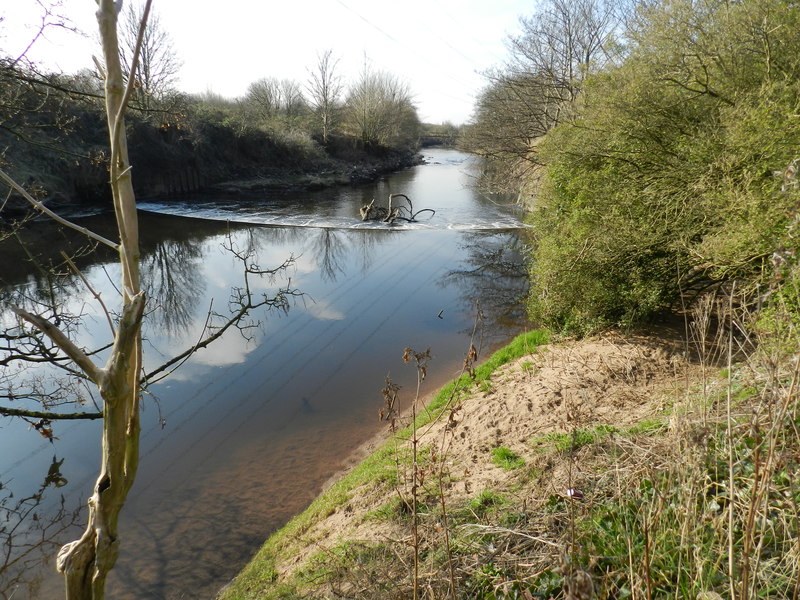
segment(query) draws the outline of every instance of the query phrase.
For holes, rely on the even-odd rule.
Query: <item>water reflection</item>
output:
[[[346,239],[344,233],[330,228],[321,228],[312,233],[312,237],[311,250],[316,257],[322,277],[329,281],[335,281],[337,276],[344,273],[343,265],[346,249],[347,251]]]
[[[497,332],[503,337],[515,334],[526,320],[524,303],[529,287],[527,268],[524,262],[524,246],[517,231],[505,232],[475,232],[464,235],[459,245],[465,257],[459,268],[450,270],[438,284],[458,286],[462,291],[462,310],[468,311],[479,305],[489,330]]]
[[[141,262],[141,278],[150,304],[148,311],[152,316],[154,326],[165,329],[170,334],[182,332],[190,326],[193,317],[191,309],[200,300],[205,289],[205,283],[200,265],[203,256],[200,240],[163,240],[151,251],[143,255]]]
[[[62,543],[64,536],[81,523],[81,508],[69,508],[65,496],[56,492],[68,483],[62,472],[63,460],[54,456],[43,481],[34,492],[18,498],[7,484],[0,484],[0,598],[7,600],[24,597],[35,598],[40,597],[41,585],[44,576],[41,565],[48,565],[54,569],[54,558]]]
[[[434,229],[245,226],[217,221],[142,213],[142,264],[150,301],[145,327],[145,369],[149,372],[191,347],[209,331],[208,312],[212,306],[218,330],[236,311],[245,289],[255,297],[273,297],[280,289],[297,289],[305,294],[288,311],[258,312],[240,328],[230,326],[214,343],[198,351],[167,379],[153,384],[143,405],[140,471],[122,516],[122,555],[110,581],[109,598],[211,597],[271,531],[304,507],[353,449],[382,426],[375,417],[386,372],[400,385],[412,387],[415,374],[402,372],[401,354],[404,347],[433,348],[428,386],[434,387],[455,375],[461,366],[478,300],[483,309],[485,334],[499,343],[521,327],[515,316],[526,283],[516,231],[462,231],[443,225]],[[99,422],[58,422],[54,443],[41,438],[23,422],[1,419],[0,477],[16,495],[41,488],[42,474],[52,472],[43,497],[54,496],[60,473],[66,483],[57,490],[65,502],[36,510],[40,518],[70,524],[69,506],[81,506],[97,474]],[[493,222],[507,218],[500,210],[462,187],[461,162],[449,162],[406,172],[370,188],[337,190],[329,197],[273,199],[246,210],[297,214],[308,220],[357,219],[357,208],[367,199],[408,191],[417,206],[432,206],[444,220],[455,214],[460,222]],[[95,348],[108,330],[105,317],[75,273],[67,273],[49,304],[82,315],[82,346]],[[57,597],[62,587],[45,555],[73,536],[54,528],[50,545],[27,563],[25,578],[41,583],[28,597]],[[94,290],[106,298],[113,297],[118,274],[112,260],[99,254],[76,262]],[[10,562],[28,554],[19,533],[3,548]],[[31,296],[28,277],[8,277],[7,293]],[[253,279],[247,272],[279,266],[292,255],[292,267],[269,278]],[[92,399],[79,387],[65,392],[92,408]],[[21,531],[36,524],[30,519],[15,530]],[[227,202],[226,211],[236,211],[236,203]],[[21,587],[14,600],[26,597]]]

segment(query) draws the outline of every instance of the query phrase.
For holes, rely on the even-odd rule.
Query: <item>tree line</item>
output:
[[[531,209],[532,230],[530,307],[534,319],[560,329],[585,332],[606,326],[642,323],[707,291],[734,286],[759,305],[789,295],[797,306],[795,241],[798,218],[798,186],[795,174],[800,157],[800,39],[797,35],[800,6],[788,0],[700,0],[640,1],[628,4],[604,0],[547,0],[531,18],[522,20],[523,33],[510,40],[511,61],[494,72],[480,99],[468,137],[469,148],[490,160],[489,181],[515,190]]]
[[[363,68],[352,82],[340,75],[339,60],[331,49],[319,52],[316,64],[309,66],[304,81],[265,76],[251,83],[243,97],[229,99],[213,93],[185,94],[175,89],[180,63],[168,34],[154,12],[143,35],[128,119],[131,153],[141,174],[139,187],[168,172],[200,171],[211,181],[253,176],[276,170],[311,171],[331,166],[329,159],[353,165],[415,150],[422,130],[409,84],[394,75],[374,67],[365,59]],[[0,163],[38,197],[58,195],[77,200],[107,196],[107,154],[102,133],[104,120],[102,100],[104,75],[100,66],[73,74],[46,72],[25,58],[0,51]],[[125,80],[137,39],[143,8],[126,4],[120,19],[120,56]]]

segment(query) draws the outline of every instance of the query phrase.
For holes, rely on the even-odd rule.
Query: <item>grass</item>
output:
[[[500,494],[490,489],[485,489],[469,502],[468,506],[470,511],[479,517],[484,517],[491,511],[495,510],[508,504],[508,501]]]
[[[492,459],[493,463],[502,468],[508,470],[512,470],[517,469],[525,465],[525,460],[515,452],[504,446],[500,446],[492,449]]]
[[[552,448],[559,452],[575,451],[584,446],[593,444],[619,431],[618,429],[612,426],[604,425],[599,425],[592,428],[578,428],[569,433],[549,433],[534,437],[530,442],[531,446],[540,451],[548,451]]]
[[[663,419],[646,419],[632,426],[627,429],[627,434],[632,436],[643,435],[648,436],[663,433],[667,425]]]

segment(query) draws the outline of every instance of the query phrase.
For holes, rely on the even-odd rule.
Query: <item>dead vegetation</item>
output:
[[[435,214],[435,210],[427,208],[414,211],[413,204],[410,198],[403,194],[389,194],[386,207],[376,206],[374,199],[368,204],[361,207],[360,211],[361,221],[377,221],[392,224],[397,221],[416,222],[418,214],[429,213],[432,218]]]

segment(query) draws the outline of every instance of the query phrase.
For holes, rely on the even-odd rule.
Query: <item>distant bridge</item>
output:
[[[420,136],[419,142],[422,147],[439,146],[445,146],[454,147],[457,140],[457,135],[441,133],[427,133]]]

